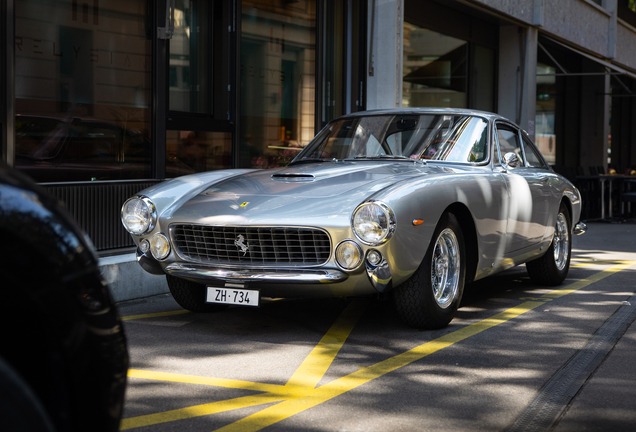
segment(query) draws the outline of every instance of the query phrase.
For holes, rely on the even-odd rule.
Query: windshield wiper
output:
[[[355,159],[410,159],[409,157],[401,155],[377,154],[379,155],[371,156],[355,156]]]
[[[316,163],[314,162],[323,163],[331,160],[329,160],[318,158],[301,158],[303,159],[296,160],[289,163],[288,165],[302,164],[305,163]]]

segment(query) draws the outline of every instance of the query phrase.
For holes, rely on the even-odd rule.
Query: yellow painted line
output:
[[[567,285],[562,288],[557,289],[541,296],[542,298],[553,299],[559,298],[578,290],[591,284],[599,281],[605,278],[635,265],[636,261],[615,261],[619,263],[603,271]]]
[[[287,399],[293,396],[297,385],[302,385],[312,389],[324,375],[357,322],[364,312],[368,304],[368,300],[355,300],[348,305],[318,344],[311,352],[292,376],[285,386],[269,384],[252,383],[244,381],[213,378],[169,373],[138,370],[129,370],[128,377],[193,384],[197,384],[267,392],[263,394],[179,409],[153,414],[123,419],[121,425],[121,430],[151,425],[217,413],[244,407],[270,403]]]
[[[127,316],[120,319],[123,321],[134,320],[147,318],[151,318],[167,316],[183,314],[191,312],[185,310],[175,310],[177,311],[172,311],[156,313],[136,315]]]
[[[279,392],[284,386],[280,385],[255,383],[246,381],[207,377],[179,374],[131,369],[128,373],[128,377],[153,380],[212,386],[239,389],[267,392]]]
[[[526,312],[544,304],[544,302],[526,302],[516,307],[509,309],[496,315],[416,347],[410,350],[360,370],[315,389],[303,389],[293,393],[289,399],[224,427],[217,430],[224,432],[243,432],[258,431],[354,389],[362,385],[454,344],[514,318]]]
[[[286,386],[302,386],[308,388],[314,388],[325,374],[353,329],[353,328],[364,312],[368,304],[368,300],[356,300],[351,302],[338,318],[318,344],[305,359],[289,380]]]
[[[490,317],[423,344],[397,355],[316,388],[320,372],[325,373],[364,309],[350,306],[343,313],[321,341],[324,346],[320,349],[314,349],[285,386],[275,386],[266,393],[137,417],[122,420],[122,430],[223,412],[239,408],[279,402],[274,405],[217,430],[225,432],[247,432],[260,430],[327,401],[434,353],[517,317],[542,305],[549,301],[566,295],[590,285],[616,273],[636,265],[636,261],[625,261],[584,279],[555,290]],[[194,377],[193,384],[203,380],[214,386],[214,378]],[[246,382],[236,381],[237,388],[245,389]],[[226,386],[232,386],[232,380],[219,380]],[[190,382],[188,377],[178,382]],[[333,329],[333,336],[327,337]]]
[[[191,418],[204,416],[247,407],[277,402],[285,399],[285,396],[275,395],[268,393],[242,397],[189,407],[153,414],[129,418],[121,420],[120,426],[120,430],[124,430],[164,423]]]
[[[603,265],[620,264],[628,261],[620,260],[600,260],[578,259],[579,263],[571,264],[570,268],[576,268],[587,267],[597,265]]]

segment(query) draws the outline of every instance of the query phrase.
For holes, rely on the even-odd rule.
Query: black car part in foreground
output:
[[[110,292],[97,267],[97,258],[91,245],[61,205],[30,180],[0,162],[0,294],[0,324],[3,330],[0,346],[0,431],[118,431],[122,412],[128,365],[128,352],[121,322],[112,300]]]

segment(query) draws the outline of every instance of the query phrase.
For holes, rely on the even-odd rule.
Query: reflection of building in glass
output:
[[[446,107],[463,108],[467,107],[466,90],[467,42],[405,22],[404,27],[403,100],[403,106],[422,107]]]
[[[16,114],[29,117],[29,122],[16,121],[18,134],[16,141],[16,166],[48,165],[46,169],[28,170],[34,178],[41,181],[90,180],[108,180],[150,177],[150,120],[151,42],[147,37],[146,2],[142,0],[131,0],[127,2],[72,2],[71,7],[65,2],[34,2],[24,0],[16,2],[15,47],[15,98]],[[33,157],[33,148],[20,148],[35,142],[50,146],[54,140],[58,150],[47,159],[39,161]],[[57,127],[37,133],[27,125],[53,121],[58,123]],[[137,142],[145,142],[149,145],[143,152],[130,145],[133,136],[140,137]],[[69,146],[80,144],[91,149],[71,151]],[[109,150],[102,149],[107,143]]]
[[[196,113],[210,113],[210,84],[209,80],[210,58],[210,7],[207,1],[176,0],[174,13],[175,17],[174,33],[170,42],[169,71],[169,110]]]
[[[239,135],[240,139],[240,166],[261,168],[285,165],[297,151],[314,137],[315,87],[315,2],[311,0],[295,2],[285,2],[270,4],[245,0],[243,4],[240,72],[241,116]]]
[[[535,132],[535,142],[538,148],[548,163],[555,164],[556,158],[555,112],[556,90],[556,85],[555,68],[538,62],[537,67],[537,94],[536,109]]]

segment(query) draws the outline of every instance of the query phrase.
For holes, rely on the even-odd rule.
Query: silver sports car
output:
[[[585,225],[580,223],[581,197],[574,185],[551,169],[523,130],[508,120],[492,113],[454,109],[398,109],[371,111],[347,115],[330,122],[285,168],[258,170],[224,170],[184,176],[141,191],[123,204],[121,220],[138,246],[137,254],[140,265],[151,274],[165,274],[172,295],[181,306],[195,312],[214,311],[231,305],[259,306],[261,297],[343,297],[384,294],[391,296],[403,321],[416,328],[439,328],[448,324],[456,313],[466,284],[525,262],[533,282],[553,286],[563,282],[569,270],[572,234],[584,233]]]

